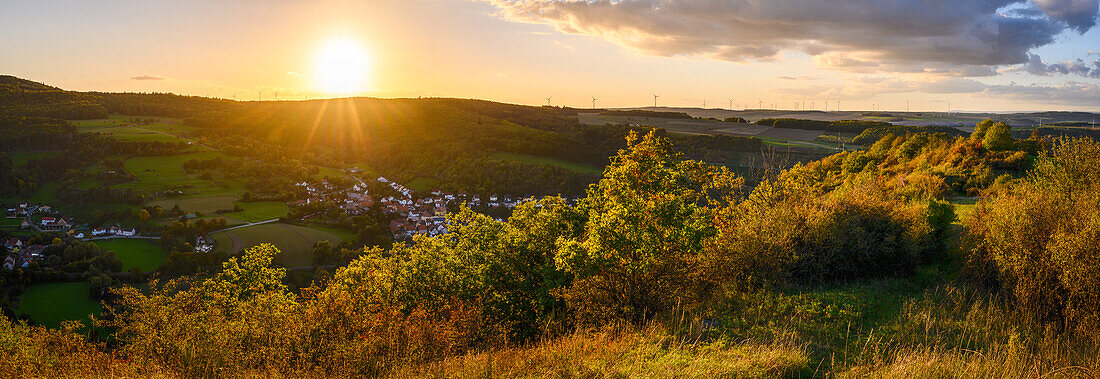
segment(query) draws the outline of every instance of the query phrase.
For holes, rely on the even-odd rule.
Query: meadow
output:
[[[123,264],[123,270],[128,270],[135,267],[139,268],[145,272],[153,272],[167,261],[167,253],[164,248],[150,241],[135,239],[111,239],[109,240],[97,240],[93,242],[104,250],[113,251],[115,255]]]
[[[102,311],[102,306],[89,296],[89,284],[85,282],[62,282],[60,283],[47,283],[31,285],[22,295],[17,313],[26,313],[45,326],[56,328],[65,320],[81,320],[88,326],[88,315],[97,314]]]
[[[502,152],[492,153],[492,157],[503,160],[539,165],[551,165],[575,171],[589,173],[593,173],[597,174],[602,173],[603,169],[599,167],[581,164],[553,158],[507,153]]]
[[[277,263],[289,267],[312,266],[312,250],[315,243],[326,239],[334,245],[338,245],[342,239],[334,234],[326,231],[300,226],[276,223],[246,227],[211,234],[217,244],[216,248],[234,254],[244,249],[263,243],[272,243],[282,252],[274,258]]]
[[[244,192],[242,180],[231,180],[212,181],[194,177],[185,172],[182,166],[184,162],[193,159],[203,160],[223,156],[220,152],[206,151],[165,156],[158,156],[138,157],[127,159],[124,164],[127,171],[135,175],[135,181],[118,185],[114,188],[132,188],[142,193],[150,194],[166,190],[172,190],[177,189],[183,191],[186,196],[199,197],[238,195]]]

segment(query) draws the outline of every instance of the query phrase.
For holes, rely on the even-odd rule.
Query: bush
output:
[[[798,183],[803,179],[789,175],[776,180],[760,184],[745,201],[723,211],[719,219],[721,234],[718,240],[718,252],[738,273],[731,276],[743,279],[742,285],[752,287],[786,281],[806,283],[873,277],[884,277],[908,274],[940,246],[932,239],[947,228],[942,220],[949,217],[939,203],[918,202],[900,203],[880,184],[870,178],[854,181],[826,195]]]
[[[1100,337],[1100,271],[1095,270],[1100,264],[1095,242],[1100,236],[1100,144],[1088,139],[1066,141],[1055,148],[1051,157],[1040,158],[1026,180],[995,198],[980,203],[974,215],[966,221],[967,238],[970,254],[970,275],[982,283],[995,286],[1009,294],[1021,308],[1033,310],[1038,321],[1051,323],[1059,328]]]

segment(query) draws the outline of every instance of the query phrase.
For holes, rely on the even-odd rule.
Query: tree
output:
[[[710,271],[715,269],[704,252],[704,246],[716,233],[713,223],[714,207],[728,201],[743,182],[725,169],[694,161],[680,161],[670,142],[650,132],[639,141],[636,132],[627,136],[628,148],[619,152],[605,172],[604,179],[589,187],[587,197],[581,205],[588,218],[580,237],[566,239],[558,250],[555,260],[559,268],[577,277],[566,293],[566,298],[584,318],[594,320],[623,319],[638,323],[658,312],[680,305],[690,305],[700,293],[713,288]]]
[[[982,145],[987,149],[993,151],[998,151],[1011,149],[1015,140],[1012,138],[1010,126],[1004,123],[996,123],[989,127],[985,132],[984,138],[982,140]]]
[[[145,209],[141,209],[138,213],[138,217],[141,222],[145,222],[149,220],[151,216],[149,212]]]

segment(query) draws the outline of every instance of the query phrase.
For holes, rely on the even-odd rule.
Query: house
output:
[[[15,254],[11,254],[6,257],[3,263],[3,267],[8,270],[13,270],[17,262]]]
[[[43,217],[40,219],[40,223],[43,227],[44,226],[48,224],[56,222],[58,220],[54,217]]]
[[[67,230],[72,227],[69,223],[62,219],[47,223],[43,225],[42,229],[48,231],[60,231]]]
[[[23,229],[28,229],[33,228],[33,224],[28,220],[30,219],[23,219],[20,225],[20,228]]]
[[[136,234],[136,230],[132,228],[128,229],[121,229],[118,234],[118,235],[123,236],[135,236]]]
[[[5,246],[9,249],[13,249],[18,248],[23,246],[23,245],[22,241],[17,238],[12,237],[5,241]]]

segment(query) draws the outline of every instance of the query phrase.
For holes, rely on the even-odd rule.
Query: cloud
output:
[[[1096,59],[1091,62],[1088,62],[1080,58],[1073,60],[1054,63],[1046,63],[1037,55],[1033,54],[1029,54],[1029,59],[1027,63],[1021,66],[1015,67],[1005,70],[1007,72],[1013,72],[1022,71],[1039,76],[1049,76],[1054,74],[1069,75],[1077,75],[1089,78],[1100,78],[1100,59]]]
[[[596,36],[644,54],[663,56],[699,56],[730,61],[767,61],[780,59],[786,50],[810,55],[815,64],[829,68],[867,72],[918,72],[954,76],[987,76],[996,74],[995,67],[1028,63],[1030,50],[1055,42],[1055,37],[1069,28],[1082,34],[1094,25],[1098,0],[865,0],[565,0],[485,0],[496,6],[498,17],[517,22],[547,24],[564,33]]]
[[[141,76],[137,76],[131,77],[131,80],[164,80],[168,79],[168,78],[160,76],[148,75],[139,75]]]
[[[796,87],[781,88],[775,91],[781,95],[797,97],[862,100],[885,94],[918,92],[938,94],[964,94],[977,93],[985,90],[989,86],[978,81],[970,79],[957,77],[934,77],[918,79],[908,79],[891,76],[868,76],[851,80],[847,80],[840,83],[827,83]]]
[[[1071,28],[1081,33],[1083,33],[1095,25],[1098,9],[1098,0],[1034,0],[1034,3],[1038,9],[1053,18],[1059,20],[1066,22]]]
[[[1057,104],[1095,107],[1100,101],[1100,84],[1092,83],[1086,83],[1070,81],[1061,84],[1049,85],[1034,84],[1024,85],[1014,83],[1006,85],[994,85],[986,87],[980,94],[994,98],[1007,99],[1019,102]]]
[[[301,73],[296,72],[292,71],[288,71],[286,72],[288,75],[295,76],[301,76]]]

